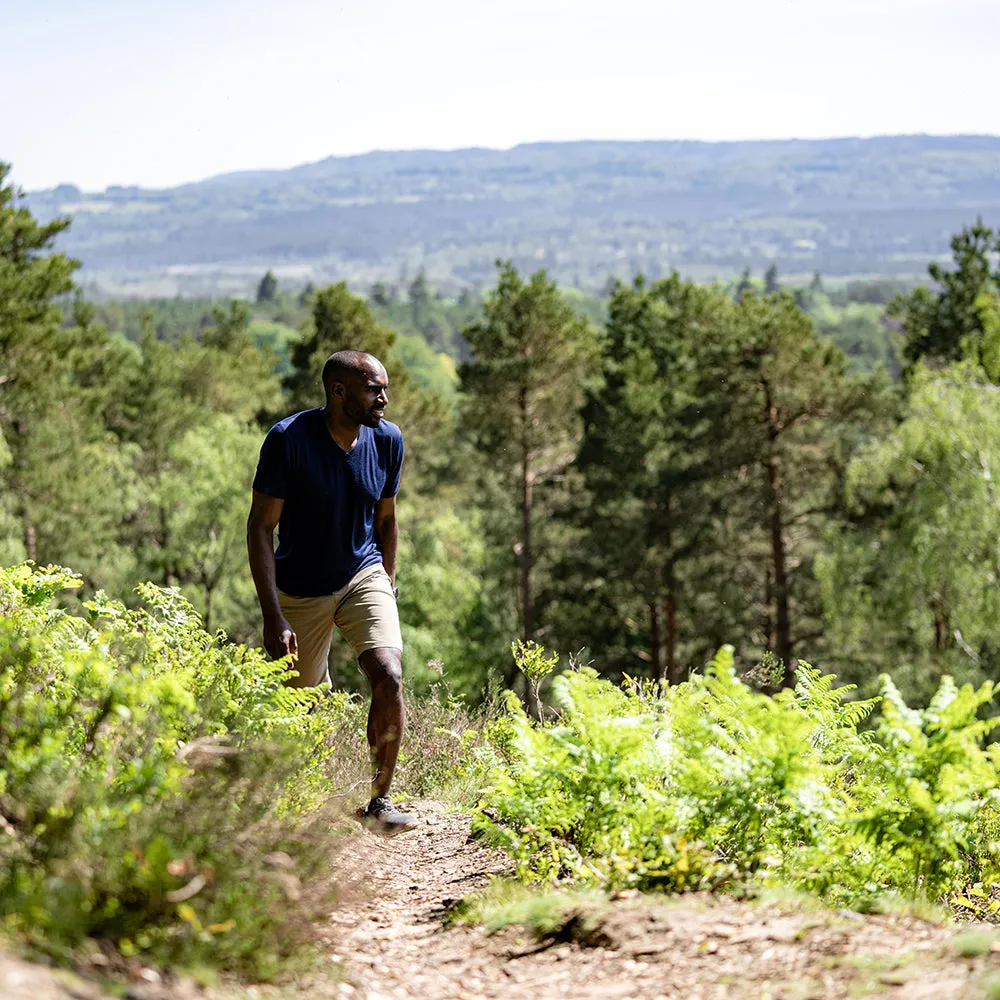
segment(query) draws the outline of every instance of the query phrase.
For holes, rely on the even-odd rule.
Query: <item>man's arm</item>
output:
[[[374,528],[376,540],[383,557],[383,565],[394,587],[396,576],[396,564],[398,544],[398,525],[396,511],[396,497],[380,499],[376,505],[374,515]]]
[[[297,655],[297,643],[295,634],[283,614],[279,605],[276,581],[274,549],[274,531],[278,524],[284,501],[253,490],[252,505],[247,526],[247,541],[249,562],[263,616],[264,648],[271,657],[277,659],[289,653]]]

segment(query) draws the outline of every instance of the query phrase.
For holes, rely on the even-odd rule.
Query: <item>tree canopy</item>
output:
[[[274,419],[324,402],[320,374],[327,355],[345,347],[371,351],[390,373],[390,417],[404,428],[408,455],[400,498],[402,613],[407,634],[406,673],[417,686],[445,682],[475,698],[486,696],[493,675],[515,679],[505,648],[513,637],[591,659],[608,675],[644,675],[672,684],[698,671],[720,645],[733,642],[737,666],[769,685],[791,684],[799,657],[823,660],[861,683],[901,658],[911,688],[928,691],[943,671],[982,677],[992,669],[993,558],[994,399],[1000,373],[1000,284],[995,263],[998,236],[980,222],[955,236],[953,268],[931,267],[933,286],[904,294],[885,315],[896,285],[815,277],[799,286],[771,275],[707,286],[672,275],[610,282],[606,301],[566,292],[543,271],[527,275],[512,261],[501,262],[491,290],[448,299],[424,272],[375,285],[367,301],[342,282],[308,290],[267,282],[253,301],[87,302],[74,291],[75,262],[54,249],[65,222],[38,223],[1,169],[0,201],[0,556],[7,565],[22,559],[74,565],[85,581],[84,597],[102,589],[123,594],[143,580],[181,589],[210,626],[237,640],[255,641],[260,623],[241,539],[257,448]],[[331,655],[338,684],[359,683],[342,644]]]

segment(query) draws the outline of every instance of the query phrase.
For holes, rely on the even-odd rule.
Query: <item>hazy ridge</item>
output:
[[[164,190],[116,187],[90,194],[68,185],[28,194],[29,207],[42,218],[68,213],[74,221],[61,246],[84,262],[87,279],[113,291],[187,293],[242,290],[268,266],[287,278],[321,280],[343,277],[357,284],[425,271],[433,283],[446,289],[491,282],[495,258],[511,257],[524,268],[546,267],[559,281],[595,289],[611,275],[645,271],[654,277],[676,268],[695,278],[721,277],[775,263],[783,273],[922,275],[928,259],[947,253],[949,235],[980,215],[995,222],[1000,214],[1000,136],[893,136],[880,138],[709,143],[688,141],[537,143],[507,150],[401,151],[328,159],[285,170],[238,172]]]

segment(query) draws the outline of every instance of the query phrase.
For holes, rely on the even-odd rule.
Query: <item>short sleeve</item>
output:
[[[286,436],[277,427],[273,427],[266,436],[261,448],[256,472],[252,486],[254,490],[278,499],[287,499],[290,492],[290,472]]]
[[[387,499],[396,495],[399,489],[404,453],[403,436],[400,434],[389,450],[389,460],[385,484],[380,499]]]

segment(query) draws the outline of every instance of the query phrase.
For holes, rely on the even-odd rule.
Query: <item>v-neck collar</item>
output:
[[[366,426],[362,424],[359,428],[353,447],[349,450],[344,449],[332,434],[326,422],[324,408],[317,408],[320,430],[323,436],[328,440],[335,450],[335,454],[348,461],[358,451],[362,443]]]

